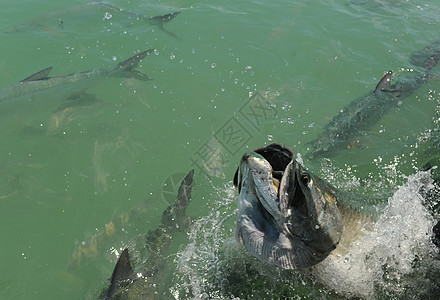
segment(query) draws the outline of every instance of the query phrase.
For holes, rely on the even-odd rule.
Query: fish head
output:
[[[242,158],[233,183],[238,188],[239,208],[237,219],[236,238],[243,243],[250,253],[262,260],[286,269],[297,269],[311,266],[323,260],[335,249],[341,237],[342,231],[342,222],[341,215],[337,206],[337,198],[333,187],[306,169],[294,159],[293,150],[279,144],[273,144],[266,147],[245,153]]]

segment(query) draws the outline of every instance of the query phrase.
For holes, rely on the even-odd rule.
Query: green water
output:
[[[111,1],[115,5],[150,17],[177,11],[182,12],[164,27],[170,34],[157,27],[104,6],[94,5],[85,6],[83,1],[21,1],[3,0],[0,6],[0,88],[7,87],[49,66],[53,67],[51,75],[60,75],[98,68],[108,68],[145,49],[156,48],[155,53],[145,58],[138,69],[153,79],[145,83],[132,78],[104,78],[85,91],[81,86],[46,92],[40,98],[42,105],[29,108],[23,103],[10,104],[6,112],[0,112],[0,223],[0,299],[80,299],[104,287],[115,263],[115,255],[109,250],[128,244],[133,237],[156,227],[171,198],[163,193],[163,183],[171,176],[178,178],[191,169],[196,168],[194,195],[188,214],[197,218],[206,216],[218,200],[213,187],[229,186],[241,155],[249,149],[273,142],[285,143],[301,154],[307,153],[306,143],[317,137],[327,122],[352,100],[372,90],[386,71],[394,70],[394,78],[409,73],[420,74],[423,70],[410,64],[409,55],[439,38],[440,6],[435,0],[414,1],[160,1],[151,3],[138,0]],[[324,175],[341,185],[347,177],[360,178],[388,173],[376,161],[393,162],[395,155],[403,153],[422,131],[430,127],[438,99],[439,82],[432,82],[422,87],[387,114],[354,151],[345,151],[331,159],[331,164],[340,171]],[[88,240],[115,216],[130,209],[142,200],[146,200],[152,212],[144,217],[151,226],[126,234],[119,232],[114,240],[100,249],[98,255],[74,270],[67,269],[77,245]],[[58,92],[70,94],[86,93],[91,102],[58,110]],[[378,181],[395,189],[401,182],[400,176]],[[304,160],[310,169],[321,176],[321,162]],[[184,236],[179,236],[182,246],[187,241]],[[179,249],[179,241],[173,247]]]

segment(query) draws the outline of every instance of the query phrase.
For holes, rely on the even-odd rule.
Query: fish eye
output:
[[[310,182],[310,178],[308,174],[302,174],[300,179],[303,184],[306,185]]]

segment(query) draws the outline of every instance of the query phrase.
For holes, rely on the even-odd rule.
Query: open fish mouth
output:
[[[237,217],[236,238],[243,243],[251,254],[262,260],[286,269],[293,269],[309,267],[323,260],[334,250],[340,239],[342,232],[342,222],[333,187],[302,167],[294,158],[294,154],[292,150],[280,144],[272,144],[243,154],[240,165],[234,177],[234,185],[238,188],[239,196],[239,209]]]

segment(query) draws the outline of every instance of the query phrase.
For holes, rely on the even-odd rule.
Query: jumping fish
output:
[[[236,239],[243,244],[251,254],[261,260],[285,269],[297,269],[310,267],[318,263],[331,254],[342,254],[351,243],[362,235],[362,228],[369,226],[378,220],[393,193],[387,192],[379,198],[353,194],[338,189],[306,169],[295,159],[293,151],[286,146],[279,144],[273,144],[244,153],[234,178],[234,184],[238,190],[238,205]],[[440,223],[433,228],[432,242],[440,246]]]
[[[388,71],[379,82],[374,90],[367,95],[357,98],[344,108],[325,126],[324,131],[320,134],[318,138],[309,143],[312,152],[308,156],[312,159],[318,157],[331,157],[339,150],[351,147],[353,140],[363,131],[368,129],[374,124],[391,108],[404,98],[410,95],[424,84],[433,80],[438,80],[438,75],[430,71],[437,63],[440,57],[440,43],[436,42],[411,56],[411,62],[416,65],[424,67],[425,71],[420,75],[413,77],[399,77],[394,85],[391,84],[392,71]]]
[[[396,205],[395,193],[387,192],[378,198],[352,194],[338,189],[304,168],[295,158],[292,149],[280,144],[273,144],[244,153],[234,179],[234,184],[238,190],[238,208],[236,226],[236,238],[251,255],[266,263],[274,265],[282,269],[304,271],[340,295],[348,294],[350,298],[354,297],[350,290],[357,285],[344,284],[344,276],[355,276],[361,278],[361,287],[369,287],[360,294],[369,295],[366,299],[375,299],[385,291],[376,287],[384,284],[390,288],[394,283],[398,285],[400,297],[415,293],[416,297],[410,295],[411,299],[430,299],[429,295],[438,295],[440,284],[438,257],[434,244],[440,248],[440,223],[433,223],[432,231],[426,227],[420,232],[420,236],[431,235],[431,244],[427,239],[416,246],[408,246],[407,242],[413,239],[413,234],[407,235],[404,228],[402,234],[407,240],[403,241],[397,232],[399,227],[386,231],[390,236],[384,236],[376,230],[406,218],[415,224],[420,220],[415,219],[410,208],[416,208],[412,205],[406,206],[407,216],[398,215],[392,207]],[[381,283],[376,280],[392,273],[400,278],[392,283],[387,280]],[[401,262],[395,256],[401,255],[403,247],[414,253]],[[396,239],[401,240],[394,251],[382,242]],[[391,250],[390,256],[383,252],[378,257],[373,258],[381,247]],[[402,271],[390,272],[392,267],[404,264]],[[405,202],[416,202],[422,199],[406,198]],[[359,250],[364,247],[368,249],[359,256]],[[416,248],[424,248],[423,252],[417,252]],[[334,276],[342,272],[343,277]],[[394,295],[391,287],[391,293],[386,295]],[[424,252],[427,256],[419,256]]]
[[[377,218],[385,206],[387,198],[382,199],[359,197],[339,190],[304,168],[295,158],[292,149],[280,144],[272,144],[245,153],[234,177],[234,184],[238,190],[238,207],[236,233],[236,239],[243,244],[251,254],[261,260],[285,269],[298,269],[313,266],[326,258],[341,243],[347,244],[351,241],[351,232],[359,229],[360,224],[368,224]],[[344,226],[351,230],[343,230]]]

